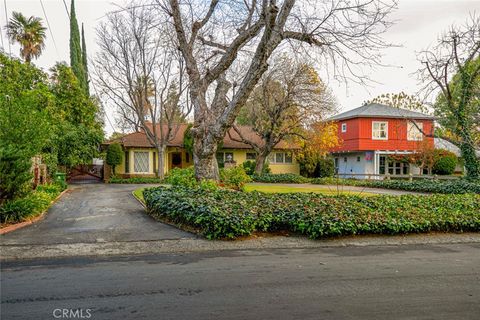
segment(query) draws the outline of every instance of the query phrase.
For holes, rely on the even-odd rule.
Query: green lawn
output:
[[[142,187],[140,188],[139,188],[133,191],[133,195],[140,201],[143,203],[145,203],[143,195],[143,191],[145,188],[146,187]]]
[[[245,191],[249,192],[254,191],[269,193],[292,193],[296,192],[313,193],[320,193],[326,195],[340,195],[338,194],[347,195],[353,195],[374,196],[378,194],[376,194],[363,191],[361,192],[355,191],[341,190],[341,186],[339,190],[334,189],[330,189],[327,187],[310,187],[291,185],[293,186],[275,185],[263,185],[247,184],[245,187]]]

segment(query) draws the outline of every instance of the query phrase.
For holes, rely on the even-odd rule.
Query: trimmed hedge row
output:
[[[146,177],[134,177],[130,178],[110,178],[107,183],[114,184],[156,184],[164,182],[161,179],[153,177],[148,178]]]
[[[48,208],[53,200],[67,187],[65,184],[50,184],[38,186],[36,190],[28,194],[24,197],[8,201],[0,206],[0,223],[12,223],[24,221],[30,218],[37,216]]]
[[[306,183],[310,182],[310,179],[296,174],[286,173],[288,174],[269,174],[255,175],[255,173],[252,177],[253,181],[257,182],[268,183],[298,183],[296,184]]]
[[[456,194],[475,193],[480,195],[480,181],[470,181],[462,179],[439,181],[441,180],[416,180],[412,181],[402,180],[369,180],[347,179],[321,178],[311,179],[311,183],[316,184],[334,184],[357,186],[377,188],[382,188],[431,193]]]
[[[307,193],[267,194],[256,192],[239,192],[221,189],[214,191],[177,187],[168,188],[157,187],[144,190],[143,194],[149,213],[155,217],[166,218],[175,223],[188,225],[196,229],[208,239],[233,238],[249,235],[256,231],[266,231],[285,230],[299,233],[314,238],[359,234],[390,234],[435,231],[480,231],[480,196],[471,194],[460,195],[398,196],[381,196],[364,198],[357,196],[326,196],[319,194]]]

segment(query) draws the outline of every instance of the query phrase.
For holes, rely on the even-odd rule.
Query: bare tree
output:
[[[218,179],[218,168],[215,156],[218,142],[222,140],[259,80],[268,67],[268,61],[274,51],[281,43],[312,45],[320,57],[332,62],[340,75],[362,80],[362,76],[356,72],[359,65],[379,64],[379,50],[387,45],[380,36],[389,25],[386,17],[396,5],[395,1],[375,0],[321,0],[317,1],[273,0],[230,0],[226,1],[212,0],[205,7],[205,1],[156,0],[158,7],[167,13],[174,28],[179,48],[185,61],[190,87],[190,94],[194,110],[194,124],[192,130],[194,138],[194,157],[195,171],[197,179]]]
[[[449,31],[440,37],[436,46],[421,53],[421,61],[424,67],[419,70],[420,76],[425,85],[426,95],[440,91],[437,101],[434,105],[436,109],[442,107],[446,109],[450,124],[450,130],[459,138],[456,142],[460,149],[464,160],[468,178],[480,178],[480,163],[475,154],[475,144],[472,136],[478,128],[475,124],[475,120],[480,112],[480,107],[475,96],[476,87],[480,81],[480,18],[473,17],[464,27],[452,26]]]
[[[267,157],[281,140],[297,137],[303,138],[302,133],[309,124],[318,122],[326,115],[333,112],[335,107],[335,100],[320,78],[315,70],[311,65],[301,62],[296,62],[284,55],[274,60],[271,66],[263,75],[237,118],[237,124],[250,125],[257,136],[246,135],[234,123],[233,127],[239,138],[234,137],[228,132],[232,140],[243,142],[251,146],[257,154],[255,172],[261,175]]]
[[[102,89],[102,93],[116,106],[123,124],[137,131],[143,131],[151,144],[158,151],[158,159],[157,176],[164,178],[164,158],[168,142],[172,140],[177,133],[180,123],[184,121],[190,110],[188,99],[182,100],[186,95],[183,60],[180,54],[173,44],[168,31],[163,25],[158,23],[157,19],[149,7],[139,5],[132,6],[109,14],[97,30],[98,42],[100,50],[95,59],[95,66],[96,82]]]

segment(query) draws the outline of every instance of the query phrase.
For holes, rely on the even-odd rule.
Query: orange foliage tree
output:
[[[302,138],[296,142],[302,147],[296,152],[296,158],[300,165],[303,174],[309,176],[313,175],[318,165],[323,161],[332,161],[328,158],[329,150],[339,145],[341,141],[337,134],[337,124],[330,122],[313,122],[305,131]]]

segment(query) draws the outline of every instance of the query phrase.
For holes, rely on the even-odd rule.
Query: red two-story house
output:
[[[434,140],[431,136],[434,126],[432,116],[421,113],[380,104],[373,103],[333,116],[330,120],[336,122],[338,126],[338,135],[340,139],[340,145],[331,151],[334,158],[337,172],[341,175],[363,178],[371,174],[388,174],[392,175],[419,174],[421,169],[410,164],[395,160],[388,155],[413,153],[427,147],[434,148]]]

